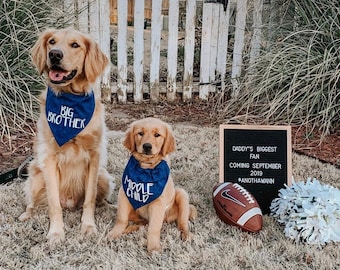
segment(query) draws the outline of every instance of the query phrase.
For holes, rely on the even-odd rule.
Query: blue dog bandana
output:
[[[144,169],[140,167],[139,162],[134,158],[136,157],[131,156],[125,169],[123,174],[122,181],[122,186],[124,190],[127,197],[134,209],[137,209],[141,207],[150,203],[156,199],[161,195],[168,180],[170,172],[170,169],[166,162],[167,161],[162,160],[154,169]]]
[[[58,145],[61,146],[76,136],[87,126],[91,119],[95,108],[95,98],[93,92],[85,95],[77,95],[69,93],[61,93],[57,95],[48,87],[46,102],[46,116],[49,126]]]

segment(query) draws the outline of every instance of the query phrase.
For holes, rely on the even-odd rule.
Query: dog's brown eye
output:
[[[74,48],[77,48],[81,46],[77,43],[75,42],[74,42],[70,45]]]
[[[138,135],[143,136],[144,134],[144,132],[139,132]]]
[[[54,45],[55,44],[55,40],[54,39],[50,39],[49,42],[49,44]]]
[[[162,136],[160,134],[156,133],[155,132],[154,136],[157,137]]]

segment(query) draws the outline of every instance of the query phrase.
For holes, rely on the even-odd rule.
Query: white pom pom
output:
[[[292,182],[292,186],[280,189],[278,198],[273,200],[270,207],[272,216],[277,218],[278,222],[285,225],[284,233],[288,237],[297,241],[304,241],[310,244],[319,244],[323,245],[330,242],[340,242],[340,190],[329,185],[322,185],[318,180],[314,179],[308,178],[306,182]]]

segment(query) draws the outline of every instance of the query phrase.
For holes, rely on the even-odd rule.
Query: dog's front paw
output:
[[[107,235],[107,239],[109,240],[113,240],[116,239],[123,234],[126,233],[126,229],[128,226],[128,222],[117,222],[112,229]]]
[[[148,242],[147,245],[147,250],[149,253],[156,252],[160,252],[161,250],[161,246],[160,242]]]
[[[56,231],[57,230],[53,230],[49,229],[51,230],[48,233],[47,238],[48,240],[50,245],[55,245],[60,243],[65,240],[65,234],[63,229]]]
[[[19,220],[22,221],[22,222],[27,220],[33,216],[33,207],[27,206],[26,211],[19,216]]]
[[[117,229],[113,228],[107,235],[107,239],[109,240],[113,240],[117,239],[121,234],[122,236],[122,231],[121,233],[119,229],[119,232]]]
[[[184,241],[191,241],[193,236],[193,234],[187,231],[182,231],[181,234],[181,239]]]
[[[97,234],[97,229],[95,224],[85,224],[83,223],[81,227],[81,233],[82,235],[86,235],[88,236]]]
[[[26,211],[27,212],[22,213],[19,217],[19,219],[22,223],[23,222],[27,220],[32,217],[31,213],[30,213]]]

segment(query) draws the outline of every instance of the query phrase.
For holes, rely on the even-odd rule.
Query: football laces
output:
[[[239,184],[236,183],[232,185],[245,197],[249,204],[254,204],[255,202],[254,198],[253,197],[246,189],[239,185]]]

